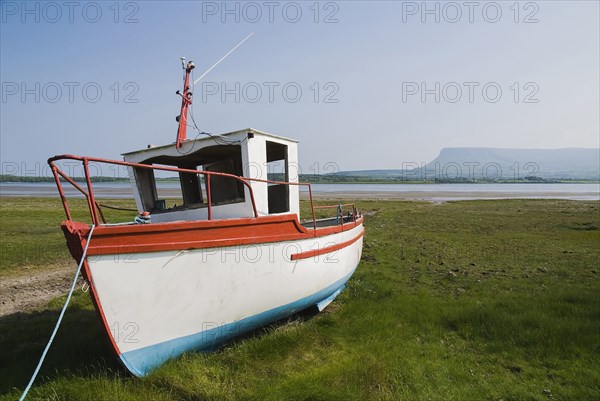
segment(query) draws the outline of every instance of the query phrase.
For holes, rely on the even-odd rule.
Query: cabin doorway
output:
[[[266,141],[267,166],[267,179],[275,181],[289,182],[288,149],[287,145],[269,141]],[[289,203],[289,185],[283,184],[268,184],[268,210],[269,214],[289,212],[290,208]]]

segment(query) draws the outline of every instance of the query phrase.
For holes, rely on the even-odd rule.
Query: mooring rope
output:
[[[71,298],[76,285],[77,280],[85,258],[95,225],[92,224],[82,256],[78,268],[76,272],[69,292],[66,300],[50,338],[43,352],[36,368],[28,384],[19,400],[19,401],[23,401],[27,395],[42,365],[48,351],[52,343],[61,323],[66,310]]]
[[[138,212],[138,209],[128,208],[121,207],[104,204],[98,203],[99,206],[110,209],[114,210],[129,211],[134,212]]]

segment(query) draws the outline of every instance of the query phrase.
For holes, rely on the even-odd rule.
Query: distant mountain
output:
[[[419,164],[406,162],[402,164],[403,169],[346,171],[337,173],[335,175],[377,178],[397,178],[421,180],[440,180],[444,181],[461,180],[501,180],[524,179],[532,180],[541,179],[600,179],[600,149],[580,148],[548,149],[512,149],[490,148],[444,148],[432,162]]]

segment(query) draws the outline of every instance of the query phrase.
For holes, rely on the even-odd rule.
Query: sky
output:
[[[201,130],[219,134],[249,127],[300,140],[299,154],[302,173],[327,173],[346,170],[401,168],[403,163],[426,163],[435,158],[443,147],[482,147],[527,148],[600,147],[599,10],[598,1],[471,2],[353,1],[307,2],[169,1],[26,2],[0,1],[0,78],[2,85],[0,119],[0,155],[3,174],[44,175],[47,157],[67,153],[118,159],[123,152],[174,142],[181,99],[174,93],[183,86],[180,56],[195,61],[197,78],[250,33],[255,33],[194,86],[194,118]]]

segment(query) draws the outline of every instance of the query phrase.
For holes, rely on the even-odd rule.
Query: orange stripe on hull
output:
[[[319,249],[303,252],[296,254],[291,255],[291,260],[305,259],[325,254],[333,252],[344,248],[354,243],[360,239],[364,234],[364,230],[358,235],[352,239],[341,243]]]

